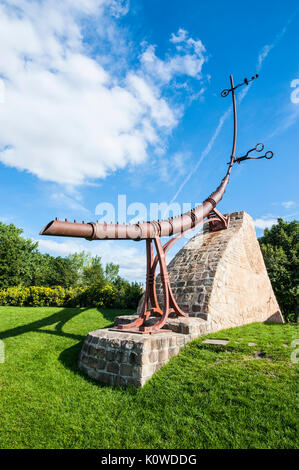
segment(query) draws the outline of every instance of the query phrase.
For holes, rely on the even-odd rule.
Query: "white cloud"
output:
[[[170,42],[177,44],[176,43],[184,42],[186,39],[188,32],[185,30],[181,28],[180,27],[176,36],[173,32],[171,35]]]
[[[277,224],[277,219],[267,219],[257,218],[259,219],[255,219],[254,222],[255,227],[261,229],[270,228],[274,225]]]
[[[110,8],[111,14],[117,18],[127,14],[129,10],[129,0],[111,0]]]
[[[285,201],[287,202],[282,202],[282,206],[286,208],[287,209],[288,209],[295,205],[295,202],[293,201]]]
[[[85,43],[81,26],[83,17],[106,26],[108,38],[112,28],[115,34],[116,27],[109,12],[118,17],[128,11],[129,2],[118,0],[67,0],[59,3],[49,0],[39,2],[26,0],[13,0],[0,6],[0,74],[5,82],[5,103],[0,105],[0,159],[5,165],[28,171],[45,180],[72,185],[78,185],[104,176],[129,164],[135,165],[144,162],[152,145],[159,151],[159,145],[164,146],[164,138],[177,125],[181,110],[164,98],[162,85],[153,80],[151,67],[145,66],[144,58],[154,49],[149,44],[147,53],[142,54],[142,69],[127,69],[121,78],[110,74],[108,64],[114,59],[101,56],[96,59],[88,56],[91,47]],[[199,78],[204,60],[204,47],[200,40],[196,41],[186,37],[175,45],[184,49],[163,61],[153,54],[153,59],[167,80],[178,74]],[[101,30],[101,39],[105,33]]]
[[[164,61],[157,57],[155,50],[157,48],[153,45],[147,45],[141,56],[141,62],[143,66],[143,70],[148,74],[152,76],[155,80],[159,79],[164,83],[168,83],[176,76],[184,75],[198,79],[202,78],[202,68],[207,59],[205,55],[206,50],[201,40],[195,40],[191,37],[187,38],[188,32],[180,28],[177,35],[172,34],[170,41],[174,44],[177,51],[175,55],[171,56],[168,55]]]

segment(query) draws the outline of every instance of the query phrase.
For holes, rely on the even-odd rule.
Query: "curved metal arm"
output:
[[[193,209],[177,217],[156,221],[152,221],[130,225],[98,223],[91,222],[87,224],[82,224],[58,221],[58,220],[50,222],[40,233],[42,235],[67,236],[83,238],[90,240],[121,239],[129,239],[137,241],[143,239],[155,239],[156,237],[171,236],[195,227],[214,210],[223,197],[228,183],[232,167],[235,160],[235,155],[237,135],[237,120],[235,90],[238,86],[234,87],[233,77],[230,74],[230,80],[232,96],[234,125],[232,152],[228,170],[217,189],[199,205]]]

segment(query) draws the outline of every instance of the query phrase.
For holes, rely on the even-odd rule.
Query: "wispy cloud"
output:
[[[141,56],[141,63],[145,72],[150,75],[156,80],[159,79],[164,83],[168,83],[175,77],[183,75],[198,79],[202,77],[202,68],[207,59],[206,56],[206,49],[201,40],[199,39],[195,40],[191,37],[188,37],[188,31],[179,28],[177,35],[173,34],[171,35],[170,42],[174,44],[176,50],[175,54],[166,56],[164,60],[159,59],[155,52],[155,46],[144,44],[145,49]]]
[[[214,143],[222,128],[224,123],[229,115],[231,111],[227,110],[221,117],[215,131],[207,145],[203,151],[200,157],[200,158],[192,170],[187,176],[184,180],[179,187],[177,191],[172,198],[170,202],[171,203],[175,201],[185,185],[195,173],[205,157],[209,154],[214,144]]]
[[[277,223],[277,219],[267,219],[257,218],[259,219],[255,219],[254,222],[255,227],[261,229],[270,228]]]
[[[295,202],[293,201],[285,201],[287,202],[282,202],[282,206],[286,208],[287,209],[288,209],[295,205]]]
[[[79,212],[83,212],[87,214],[91,215],[91,211],[89,210],[85,207],[77,200],[67,195],[63,192],[55,192],[50,195],[50,199],[53,204],[56,207],[61,207],[61,208],[74,210]]]

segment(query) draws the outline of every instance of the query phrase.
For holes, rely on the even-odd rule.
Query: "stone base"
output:
[[[187,335],[171,332],[158,333],[154,335],[143,335],[113,331],[106,329],[102,329],[89,333],[85,340],[79,359],[79,369],[90,377],[96,380],[106,384],[118,386],[126,386],[130,385],[139,387],[144,385],[146,381],[172,357],[177,354],[183,345],[192,339],[192,335]]]

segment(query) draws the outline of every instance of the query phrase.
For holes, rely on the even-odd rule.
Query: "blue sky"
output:
[[[128,204],[139,202],[148,207],[154,202],[199,203],[215,189],[224,174],[231,150],[232,116],[226,113],[231,104],[230,96],[222,99],[219,92],[229,86],[229,74],[233,73],[236,83],[257,72],[261,75],[251,86],[239,91],[238,123],[239,127],[237,155],[243,155],[260,141],[275,154],[272,160],[249,161],[235,166],[228,189],[219,207],[222,212],[245,210],[254,218],[258,236],[279,217],[291,220],[299,216],[298,186],[299,110],[299,46],[299,12],[297,0],[263,2],[167,0],[159,1],[81,0],[49,1],[10,0],[0,2],[0,74],[2,89],[0,99],[0,220],[22,227],[25,235],[39,241],[40,251],[63,256],[83,249],[102,256],[104,262],[112,261],[120,264],[122,275],[131,280],[143,280],[145,267],[144,244],[132,242],[89,242],[82,240],[39,237],[39,230],[55,217],[89,221],[96,220],[95,209],[100,202],[107,202],[116,206],[119,193],[126,195]],[[172,252],[170,257],[183,245],[183,240]]]

